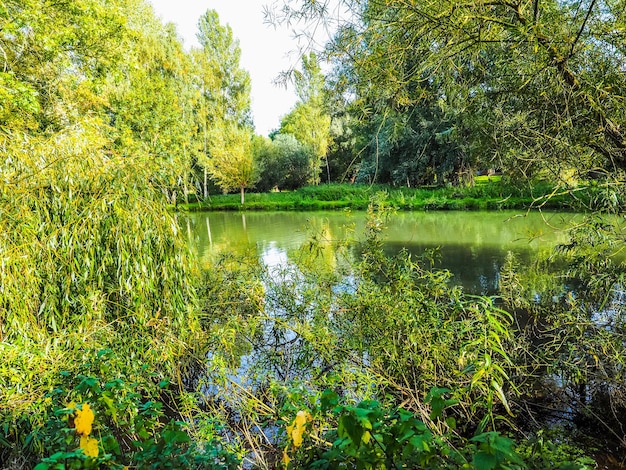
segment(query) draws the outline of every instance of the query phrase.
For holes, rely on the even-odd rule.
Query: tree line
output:
[[[573,2],[508,1],[426,2],[344,0],[336,3],[345,13],[331,41],[319,50],[304,52],[291,78],[299,100],[268,138],[255,135],[250,109],[250,76],[240,65],[240,45],[229,26],[221,24],[216,11],[208,11],[198,20],[198,46],[186,51],[173,25],[163,24],[144,0],[52,4],[43,9],[38,1],[6,1],[1,12],[3,20],[0,124],[9,146],[17,140],[5,136],[47,137],[66,130],[94,126],[107,138],[109,152],[132,156],[145,154],[154,166],[152,177],[172,199],[195,194],[205,199],[211,190],[240,191],[254,186],[260,191],[292,189],[308,184],[351,181],[409,186],[471,183],[476,172],[497,169],[521,179],[541,177],[564,182],[622,172],[626,164],[623,98],[626,84],[623,71],[625,60],[623,2],[590,0]],[[316,8],[303,1],[282,9],[272,17],[277,23],[297,20],[330,21],[329,1]]]
[[[546,179],[568,188],[582,180],[622,178],[625,167],[624,103],[624,6],[622,1],[517,1],[428,2],[343,0],[312,5],[306,2],[295,3],[270,15],[276,23],[322,24],[336,33],[331,40],[318,50],[303,52],[301,66],[290,75],[300,100],[269,139],[258,138],[251,151],[255,172],[248,182],[259,190],[286,189],[322,182],[382,183],[397,186],[449,185],[472,184],[475,174],[497,171],[516,182]]]
[[[289,188],[316,181],[318,177],[313,160],[321,158],[325,137],[315,134],[325,126],[318,126],[320,76],[315,64],[308,65],[298,85],[302,101],[286,119],[278,140],[255,137],[250,110],[250,76],[240,65],[240,47],[229,26],[222,24],[216,12],[209,9],[198,21],[198,46],[186,51],[173,25],[162,23],[147,2],[140,0],[70,2],[10,1],[4,3],[0,12],[3,27],[0,39],[3,66],[0,72],[0,124],[6,155],[20,149],[20,137],[31,139],[50,138],[68,131],[79,132],[85,141],[95,143],[104,137],[108,155],[123,155],[135,161],[142,161],[152,167],[149,179],[173,200],[195,193],[204,198],[215,185],[226,191],[249,188],[261,178],[266,182],[259,187],[272,187],[277,184]]]
[[[579,178],[622,173],[625,166],[624,106],[625,76],[624,1],[615,0],[545,1],[539,0],[405,1],[368,1],[343,0],[312,5],[298,1],[273,13],[278,23],[304,19],[336,28],[336,35],[318,54],[332,65],[327,82],[330,91],[328,111],[332,117],[330,146],[328,158],[333,178],[407,185],[471,182],[474,173],[492,168],[502,170],[516,179],[547,178],[565,183]]]

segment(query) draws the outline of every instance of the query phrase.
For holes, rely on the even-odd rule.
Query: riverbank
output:
[[[177,204],[177,210],[192,212],[205,211],[236,211],[240,210],[287,211],[291,210],[306,211],[351,209],[358,210],[366,210],[372,196],[380,192],[386,192],[388,204],[397,210],[416,211],[445,210],[482,210],[529,209],[534,208],[585,211],[597,189],[592,186],[580,187],[570,191],[558,190],[551,184],[540,182],[530,186],[519,187],[506,183],[499,177],[479,177],[472,187],[443,187],[401,188],[379,185],[327,184],[305,187],[289,192],[247,193],[245,205],[241,205],[239,194],[212,195],[203,201]]]

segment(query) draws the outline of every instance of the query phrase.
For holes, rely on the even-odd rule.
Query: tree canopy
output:
[[[326,156],[329,147],[331,118],[325,107],[324,78],[316,54],[311,53],[302,57],[302,71],[295,71],[295,87],[299,99],[294,108],[282,119],[279,133],[292,135],[302,144],[311,149],[311,159],[307,164],[309,176],[307,177],[306,184],[319,184],[322,161]]]
[[[367,1],[344,0],[339,2],[348,12],[324,52],[334,65],[333,78],[337,91],[350,106],[350,112],[365,122],[371,122],[373,116],[403,115],[406,123],[429,107],[431,116],[438,115],[439,124],[413,127],[414,131],[428,133],[431,139],[445,135],[453,145],[444,160],[462,160],[462,165],[474,170],[489,167],[502,168],[514,174],[532,175],[545,174],[558,180],[565,171],[574,169],[583,176],[589,170],[612,172],[624,170],[626,163],[624,125],[626,119],[624,103],[624,2],[619,0],[541,1],[431,1],[379,0]],[[278,13],[278,20],[331,20],[324,8],[314,9],[306,2],[291,2]],[[374,131],[366,126],[362,132],[368,145],[392,134]],[[364,162],[366,167],[373,152],[367,150]],[[409,159],[409,165],[420,156],[417,150]]]
[[[199,122],[198,131],[198,141],[202,142],[202,150],[196,161],[203,173],[202,195],[207,198],[207,177],[209,173],[223,190],[240,189],[239,183],[233,185],[231,176],[225,180],[225,166],[230,157],[224,153],[225,149],[234,147],[222,145],[226,141],[233,142],[234,133],[243,137],[245,132],[234,131],[233,126],[244,128],[252,126],[250,111],[250,93],[251,87],[249,73],[239,67],[241,53],[239,42],[233,35],[231,26],[221,24],[217,12],[209,9],[199,20],[197,37],[201,47],[192,50],[196,76],[195,81],[201,95],[196,115]],[[231,158],[228,164],[232,172],[234,165],[243,163],[239,152]],[[241,141],[239,151],[250,148]],[[220,156],[211,154],[212,149],[219,148]],[[240,176],[250,169],[239,168]],[[212,141],[217,138],[222,143]],[[246,159],[253,158],[247,154]]]
[[[224,191],[239,190],[241,195],[241,205],[245,203],[244,190],[254,186],[258,178],[258,171],[252,150],[252,134],[249,128],[241,127],[234,123],[226,121],[214,126],[211,135],[211,142],[209,150],[211,156],[207,162],[208,171]]]

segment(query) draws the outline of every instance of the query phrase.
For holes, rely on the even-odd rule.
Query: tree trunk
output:
[[[328,155],[326,155],[326,161],[327,179],[329,185],[331,182],[330,170],[329,166]]]
[[[245,188],[242,186],[240,189],[241,200],[241,204],[244,205],[245,200],[244,193]]]

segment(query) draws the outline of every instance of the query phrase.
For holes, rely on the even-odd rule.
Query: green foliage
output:
[[[241,126],[250,126],[250,78],[248,72],[240,68],[240,63],[241,52],[238,39],[234,38],[230,26],[221,24],[217,12],[213,10],[207,10],[198,23],[199,30],[197,35],[201,48],[193,50],[192,54],[196,62],[199,83],[201,87],[203,100],[201,105],[206,121],[203,126],[210,125],[219,118]]]
[[[265,291],[261,281],[261,267],[255,258],[226,253],[211,261],[209,269],[204,270],[202,282],[199,291],[199,296],[202,300],[200,317],[210,350],[219,352],[227,364],[234,366],[239,363],[242,356],[251,352],[247,338],[256,336],[257,324],[261,322],[259,315],[263,309]]]
[[[472,464],[478,470],[491,470],[501,468],[511,468],[510,463],[519,464],[523,462],[516,453],[514,449],[514,442],[507,438],[503,437],[492,431],[492,432],[483,433],[473,437],[470,442],[476,443],[476,450],[472,458]]]
[[[300,142],[291,134],[277,134],[273,139],[257,150],[257,156],[261,170],[257,189],[261,191],[269,191],[275,188],[282,190],[295,190],[307,184],[311,180],[310,162],[313,157],[312,150]]]
[[[241,204],[244,205],[244,190],[254,186],[258,178],[258,168],[252,150],[252,136],[250,130],[244,127],[239,127],[235,124],[223,120],[219,125],[215,126],[211,132],[211,141],[209,147],[211,158],[207,160],[206,167],[211,176],[224,191],[240,190]]]
[[[206,282],[215,287],[207,292],[205,324],[214,345],[199,385],[207,392],[206,407],[242,432],[258,466],[276,467],[283,449],[283,464],[295,468],[382,468],[400,466],[427,468],[541,468],[545,458],[552,458],[556,468],[584,468],[589,461],[563,437],[554,439],[558,444],[528,451],[525,434],[517,432],[520,424],[528,424],[528,393],[534,388],[533,375],[540,372],[529,359],[551,349],[552,344],[533,345],[513,320],[493,299],[469,296],[449,283],[449,272],[433,270],[431,258],[412,258],[404,253],[389,257],[384,251],[384,224],[389,201],[380,194],[373,199],[368,225],[358,244],[336,246],[324,224],[311,228],[311,240],[300,249],[289,252],[288,259],[264,269],[244,258],[226,256],[210,264]],[[310,192],[332,191],[333,187],[319,186]],[[276,426],[285,431],[276,439]],[[581,341],[579,351],[589,344]],[[577,324],[568,316],[572,328]]]
[[[423,407],[424,398],[433,387],[444,386],[454,391],[451,399],[463,404],[433,426],[447,428],[456,420],[464,423],[463,432],[479,427],[487,429],[495,426],[497,416],[508,409],[510,396],[516,394],[508,374],[516,351],[510,330],[510,317],[487,299],[464,296],[460,289],[448,285],[449,273],[427,270],[404,254],[390,258],[384,255],[380,238],[384,223],[380,217],[372,213],[359,261],[354,269],[341,260],[341,252],[334,253],[322,226],[306,249],[294,255],[295,264],[281,267],[264,274],[265,299],[261,316],[248,316],[242,308],[232,313],[225,324],[237,334],[220,336],[233,345],[221,347],[224,352],[211,358],[214,363],[232,363],[231,351],[241,350],[240,340],[246,341],[251,349],[247,355],[244,382],[262,395],[256,399],[266,403],[266,383],[273,381],[281,382],[304,378],[307,387],[317,389],[340,377],[343,385],[336,383],[345,393],[363,396],[380,394],[393,403],[402,403],[431,423],[453,402],[443,400],[442,394],[431,394],[432,411]],[[236,408],[252,398],[226,381],[223,391],[216,391],[218,398]],[[219,284],[224,292],[242,292],[240,283],[253,278],[251,274],[239,273],[229,281]],[[253,406],[258,414],[263,407],[255,401]]]
[[[342,315],[336,316],[342,327],[342,343],[351,349],[360,350],[368,356],[368,367],[378,375],[387,392],[396,395],[399,402],[418,403],[431,387],[442,386],[455,390],[455,398],[466,404],[462,412],[467,422],[487,416],[492,419],[496,402],[510,413],[506,394],[516,389],[509,379],[509,372],[514,360],[515,343],[521,346],[520,339],[514,340],[510,328],[512,317],[506,312],[496,307],[490,299],[473,297],[463,294],[460,289],[448,285],[450,273],[430,270],[428,259],[413,261],[406,252],[389,259],[384,255],[380,241],[380,233],[384,226],[384,219],[372,212],[368,222],[359,274],[358,288],[352,298],[347,299]]]
[[[442,468],[451,468],[463,462],[463,457],[441,436],[431,430],[411,413],[403,409],[389,410],[382,407],[380,403],[371,400],[362,402],[355,406],[337,405],[330,410],[337,420],[337,428],[324,436],[332,443],[332,447],[321,454],[309,467],[314,468],[341,468],[346,465],[351,465],[357,468],[398,468],[404,466],[429,469]],[[328,408],[328,402],[338,401],[338,395],[330,396],[326,392],[322,397],[322,409]]]
[[[102,90],[105,76],[117,66],[122,56],[116,46],[121,43],[125,31],[124,9],[134,2],[121,0],[107,3],[96,0],[85,2],[70,1],[59,4],[52,4],[43,10],[39,1],[10,1],[4,2],[0,12],[2,55],[2,73],[3,90],[0,94],[1,124],[4,131],[58,131],[90,112],[100,113],[104,102],[98,95]]]
[[[436,102],[426,100],[406,113],[386,113],[368,121],[354,132],[362,136],[356,148],[362,147],[361,162],[355,181],[362,183],[385,183],[397,186],[415,187],[435,184],[441,186],[447,183],[458,185],[472,182],[473,172],[468,157],[454,138],[454,124],[442,112]]]
[[[505,269],[501,289],[505,300],[509,305],[525,309],[533,320],[527,325],[528,335],[537,338],[539,346],[533,352],[562,385],[552,398],[556,400],[564,394],[572,394],[579,402],[578,412],[596,423],[599,411],[602,417],[597,424],[614,434],[617,423],[621,421],[626,402],[622,391],[626,380],[623,372],[626,361],[623,345],[623,337],[626,326],[622,299],[625,267],[622,253],[624,226],[622,217],[606,216],[594,216],[576,225],[570,232],[570,241],[554,254],[548,254],[536,260],[535,264],[522,274],[515,266],[515,260],[511,259]],[[613,411],[605,411],[606,406]]]
[[[72,0],[42,8],[39,1],[9,2],[0,11],[2,24],[3,74],[1,79],[6,87],[0,97],[3,137],[20,142],[24,133],[27,137],[62,135],[86,121],[96,122],[100,134],[106,134],[110,141],[106,150],[111,155],[121,156],[150,154],[155,163],[150,179],[172,191],[186,178],[191,150],[188,146],[194,128],[191,109],[196,95],[188,74],[190,62],[172,28],[163,26],[155,16],[150,6],[141,0],[90,1],[80,2]],[[96,138],[94,147],[101,147]]]
[[[302,72],[296,72],[295,82],[298,95],[300,99],[291,112],[282,119],[279,134],[291,134],[304,146],[309,149],[309,159],[305,167],[307,184],[316,184],[320,182],[319,176],[321,169],[322,159],[326,156],[329,144],[331,118],[325,109],[323,90],[324,79],[316,55],[312,53],[302,57]]]
[[[29,420],[3,413],[2,419],[7,430],[11,418],[15,419],[5,437],[4,445],[17,444],[22,450],[22,457],[42,460],[34,467],[38,470],[58,468],[109,468],[120,469],[129,465],[138,468],[237,468],[237,458],[221,444],[216,434],[202,445],[191,442],[189,424],[166,418],[163,400],[173,400],[168,381],[151,382],[151,373],[138,367],[133,369],[127,366],[110,350],[101,350],[86,356],[92,361],[79,365],[74,371],[61,371],[53,388],[40,400],[32,404],[38,413]],[[78,425],[78,410],[93,410],[87,431]],[[127,373],[138,374],[139,382],[132,382]],[[85,446],[84,440],[93,441],[91,450]],[[118,378],[106,380],[114,374]]]
[[[24,137],[7,142],[0,155],[4,178],[0,182],[0,196],[3,208],[0,242],[2,252],[11,254],[0,270],[0,281],[5,287],[0,294],[0,331],[2,336],[10,339],[47,330],[57,332],[69,327],[79,328],[94,321],[118,322],[119,326],[137,324],[144,325],[159,312],[171,321],[174,328],[182,328],[187,322],[188,307],[193,300],[193,291],[187,283],[189,268],[185,254],[185,247],[174,219],[159,202],[160,196],[148,182],[154,168],[139,161],[135,163],[123,157],[111,158],[106,151],[107,140],[99,134],[96,120],[48,139]]]
[[[190,72],[192,68],[191,59],[185,52],[172,25],[164,26],[154,15],[150,6],[139,2],[128,14],[129,30],[125,39],[125,65],[117,68],[107,79],[107,87],[110,91],[107,97],[107,117],[115,131],[112,136],[115,140],[116,149],[119,153],[135,156],[142,153],[149,153],[159,166],[157,174],[162,184],[172,191],[183,189],[192,156],[198,152],[197,144],[192,142],[195,128],[193,109],[199,98]]]
[[[371,197],[378,191],[387,191],[389,198],[389,204],[399,210],[468,210],[539,209],[590,210],[602,188],[593,185],[581,186],[574,191],[560,190],[553,185],[542,181],[534,182],[526,187],[516,185],[492,176],[491,180],[478,180],[475,185],[466,187],[441,187],[401,188],[382,185],[339,184],[323,184],[315,186],[304,186],[290,192],[282,191],[259,194],[252,193],[247,196],[246,210],[322,210],[347,208],[361,210],[367,209]],[[236,210],[241,208],[235,195],[218,195],[197,204],[179,205],[182,210]],[[268,189],[263,184],[274,181],[263,166],[263,161],[268,162],[267,168],[275,168],[271,150],[259,150],[263,174],[267,175],[259,183],[258,189]]]
[[[153,384],[170,380],[180,385],[187,377],[194,348],[200,348],[194,270],[176,218],[166,208],[166,198],[185,188],[195,130],[193,107],[199,96],[190,72],[191,61],[170,25],[164,27],[144,0],[42,2],[6,1],[0,8],[2,63],[0,102],[0,354],[4,358],[0,366],[0,461],[23,457],[31,464],[45,457],[40,467],[122,467],[135,440],[143,442],[146,451],[168,437],[159,435],[164,413],[148,404],[162,401]],[[89,404],[95,410],[98,435],[76,435],[69,418]],[[186,455],[191,446],[173,440],[172,454]],[[116,351],[114,359],[107,352],[100,362],[92,358],[94,350]],[[79,404],[68,407],[73,396]]]
[[[593,195],[594,203],[609,213],[588,215],[568,230],[569,240],[553,253],[546,253],[534,259],[534,265],[521,272],[514,257],[509,258],[502,274],[500,287],[505,305],[525,312],[528,319],[524,324],[524,334],[532,340],[530,354],[536,359],[528,364],[529,380],[526,400],[532,401],[536,396],[560,410],[565,406],[571,406],[576,420],[586,432],[593,434],[596,440],[611,439],[621,440],[621,425],[626,407],[623,390],[625,383],[624,368],[626,361],[623,344],[625,330],[623,296],[625,266],[623,257],[624,225],[623,217],[614,213],[617,209],[612,195],[623,191],[623,184],[615,182]]]
[[[346,112],[366,125],[357,132],[359,144],[353,153],[354,164],[369,181],[389,182],[385,178],[419,179],[432,179],[432,172],[460,171],[499,168],[513,176],[527,178],[541,174],[564,183],[572,172],[583,178],[589,170],[618,171],[624,169],[624,109],[621,105],[626,84],[621,69],[625,52],[620,32],[624,26],[624,1],[539,2],[530,0],[518,2],[473,2],[428,0],[417,4],[393,0],[386,2],[338,2],[350,14],[342,15],[339,26],[329,9],[316,8],[305,1],[281,3],[274,16],[277,22],[307,24],[332,21],[336,34],[323,50],[332,62],[338,117]]]
[[[201,48],[192,50],[194,86],[200,91],[200,97],[194,109],[197,124],[195,140],[200,150],[195,159],[196,169],[202,171],[202,176],[194,174],[197,185],[202,184],[202,191],[197,191],[207,198],[208,193],[207,170],[224,191],[241,190],[242,205],[244,197],[243,189],[255,186],[257,172],[250,149],[251,129],[250,104],[250,78],[248,72],[240,68],[241,51],[238,40],[234,38],[230,26],[221,25],[217,11],[208,9],[198,22],[198,38]]]
[[[164,468],[179,469],[232,469],[239,468],[240,461],[233,455],[224,449],[217,438],[211,441],[205,442],[203,446],[193,442],[186,431],[182,430],[185,423],[171,422],[162,429],[158,439],[140,445],[141,450],[134,455],[134,464],[141,469],[160,469]]]
[[[337,392],[326,389],[306,412],[297,413],[308,417],[299,431],[293,426],[288,426],[285,437],[286,445],[282,460],[286,468],[361,468],[365,469],[392,468],[502,470],[540,469],[549,468],[587,470],[595,465],[593,460],[585,456],[576,448],[564,443],[554,443],[541,435],[527,443],[523,441],[519,443],[497,432],[482,432],[466,440],[459,437],[452,426],[444,433],[421,420],[414,414],[401,408],[390,408],[374,400],[368,400],[355,404],[348,404]],[[433,388],[425,400],[425,405],[432,406],[432,419],[443,419],[443,411],[455,403],[444,397],[450,390]]]
[[[519,444],[517,449],[521,457],[528,462],[529,468],[538,470],[548,468],[556,468],[562,470],[590,470],[596,467],[596,462],[592,459],[584,454],[582,450],[570,444],[566,439],[563,443],[561,436],[562,433],[567,434],[567,431],[560,429],[556,426],[548,430],[541,430],[534,436],[526,441]]]
[[[9,0],[0,5],[0,400],[0,459],[45,468],[236,468],[245,452],[259,461],[285,447],[292,466],[379,468],[403,465],[439,468],[586,468],[593,463],[564,441],[555,446],[539,431],[528,445],[518,445],[500,433],[521,412],[530,375],[546,372],[577,398],[580,417],[603,416],[602,428],[618,437],[624,408],[623,211],[624,116],[623,40],[624,2],[463,3],[453,0],[415,5],[400,1],[356,3],[351,26],[340,29],[330,55],[346,63],[335,78],[343,94],[335,97],[337,118],[345,117],[336,168],[326,161],[326,177],[361,173],[368,181],[389,180],[388,200],[375,195],[379,187],[329,185],[269,196],[258,194],[249,207],[267,207],[274,196],[284,208],[366,207],[372,195],[375,208],[450,209],[564,205],[601,211],[577,228],[558,256],[537,261],[542,272],[524,280],[511,257],[502,279],[505,306],[527,309],[531,316],[524,335],[515,329],[510,315],[492,299],[468,296],[449,284],[449,272],[432,270],[430,258],[414,259],[404,252],[389,258],[381,248],[385,214],[373,211],[354,266],[334,247],[328,227],[319,227],[303,250],[291,254],[293,263],[266,270],[227,256],[215,262],[201,287],[177,222],[164,206],[187,189],[189,172],[206,193],[208,169],[225,189],[242,191],[256,180],[249,115],[249,76],[239,68],[239,44],[212,10],[200,18],[200,49],[186,54],[172,26],[163,26],[144,0],[38,2]],[[329,143],[330,120],[318,57],[306,54],[295,81],[301,102],[283,121],[276,158],[265,148],[268,185],[294,189],[307,180],[315,184]],[[542,184],[510,178],[459,188],[397,189],[400,185],[472,179],[470,170],[490,164],[512,174],[559,181]],[[305,2],[302,18],[322,12],[320,2]],[[587,185],[575,185],[588,176],[604,178]],[[545,272],[559,273],[558,283]]]

